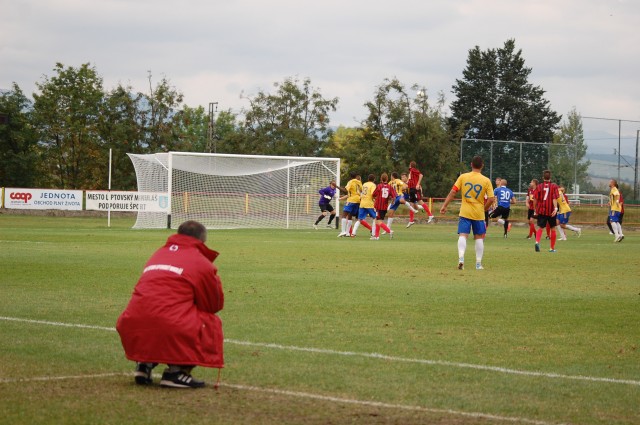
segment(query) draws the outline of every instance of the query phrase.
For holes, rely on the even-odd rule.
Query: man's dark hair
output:
[[[398,173],[396,172],[392,172],[391,174],[391,178],[393,179],[397,179],[398,177]]]
[[[551,171],[549,170],[544,170],[543,173],[543,180],[548,181],[552,180],[551,179]]]
[[[198,222],[190,220],[183,223],[179,226],[177,234],[180,234],[190,236],[198,239],[202,241],[202,242],[206,242],[207,236],[207,230],[205,226]]]
[[[471,164],[473,168],[478,169],[482,169],[484,165],[484,164],[483,160],[481,156],[474,156],[472,159]]]
[[[368,177],[368,181],[372,182],[375,181],[375,175],[373,174],[369,174]]]

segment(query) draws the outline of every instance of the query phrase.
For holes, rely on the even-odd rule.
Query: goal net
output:
[[[308,228],[320,212],[317,205],[319,197],[318,190],[329,185],[331,179],[339,183],[340,159],[334,158],[295,157],[170,152],[154,154],[128,154],[133,163],[137,178],[138,192],[166,193],[168,200],[168,213],[139,211],[134,228],[176,228],[185,220],[197,220],[209,228]]]

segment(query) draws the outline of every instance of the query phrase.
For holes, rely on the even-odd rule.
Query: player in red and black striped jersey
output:
[[[409,202],[412,207],[417,210],[424,210],[428,217],[427,224],[431,223],[435,218],[432,213],[427,204],[422,201],[421,184],[424,175],[416,168],[416,162],[411,160],[409,167],[409,178],[407,184],[409,191]],[[413,214],[410,214],[410,220],[407,227],[409,227],[414,224]]]
[[[374,207],[376,211],[376,216],[374,233],[371,239],[378,240],[379,238],[381,228],[390,235],[390,238],[393,238],[393,232],[384,222],[385,217],[388,209],[389,203],[394,201],[397,195],[392,186],[388,184],[388,175],[384,173],[380,177],[381,182],[377,186],[373,193],[374,203]]]
[[[535,252],[541,251],[539,245],[543,230],[548,224],[550,228],[550,241],[551,247],[550,252],[555,252],[556,234],[555,228],[557,223],[556,218],[558,210],[557,198],[559,197],[558,187],[555,183],[551,182],[551,171],[545,170],[543,173],[543,182],[536,187],[534,194],[533,202],[535,210],[537,216]]]

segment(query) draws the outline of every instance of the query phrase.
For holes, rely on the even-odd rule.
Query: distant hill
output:
[[[588,154],[584,157],[591,162],[588,170],[588,174],[591,179],[593,184],[597,185],[599,182],[613,178],[618,179],[618,155],[610,154]],[[620,155],[620,181],[629,184],[633,184],[634,178],[635,157],[624,155]]]

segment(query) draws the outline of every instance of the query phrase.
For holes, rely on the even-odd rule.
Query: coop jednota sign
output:
[[[20,188],[5,188],[4,193],[4,207],[11,209],[47,209],[70,210],[82,210],[82,202],[83,190],[77,190],[34,189]]]

